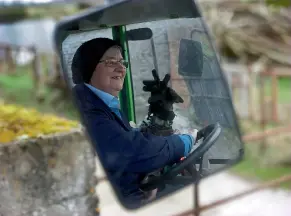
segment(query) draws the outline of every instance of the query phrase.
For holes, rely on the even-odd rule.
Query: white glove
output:
[[[197,136],[198,130],[196,129],[186,128],[188,129],[184,128],[179,129],[181,130],[175,130],[175,134],[181,134],[190,135],[192,139],[192,146],[190,152],[191,154],[198,146],[196,145],[197,141]]]
[[[187,134],[192,136],[193,139],[192,142],[193,143],[192,148],[194,146],[197,140],[197,137],[198,129],[190,129],[188,133]]]
[[[138,127],[135,122],[131,121],[129,123],[132,128],[138,128]]]
[[[187,129],[185,128],[183,128],[179,130],[176,129],[174,132],[176,134],[184,134],[189,135],[193,138],[192,142],[193,141],[192,143],[194,144],[196,142],[198,130],[196,129],[187,128]]]

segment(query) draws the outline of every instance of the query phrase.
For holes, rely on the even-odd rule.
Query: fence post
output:
[[[195,201],[194,206],[195,216],[200,216],[200,207],[199,192],[199,180],[194,186],[194,203]]]
[[[37,51],[36,47],[34,46],[29,49],[34,53],[34,59],[32,62],[32,66],[34,85],[34,92],[36,99],[40,102],[44,100],[44,95],[42,94],[41,87],[43,86],[42,71],[41,59],[40,55]]]
[[[236,82],[235,84],[236,80],[236,75],[233,73],[231,73],[231,90],[233,99],[235,102],[236,88]]]
[[[242,110],[242,114],[244,118],[248,118],[250,114],[249,111],[249,105],[250,107],[249,100],[250,102],[248,93],[249,85],[249,81],[246,73],[243,73],[241,77],[240,95],[241,101],[240,106],[245,107]]]
[[[278,102],[278,78],[274,70],[271,71],[271,76],[272,84],[271,86],[272,90],[271,88],[272,94],[272,118],[273,122],[277,123],[278,121],[278,106],[277,108]]]
[[[46,56],[46,62],[48,63],[48,67],[46,75],[46,81],[50,81],[51,80],[56,76],[57,76],[58,72],[57,71],[57,58],[56,54],[49,54],[47,55]]]
[[[6,69],[6,73],[8,74],[12,74],[10,73],[15,72],[15,66],[14,61],[12,57],[12,47],[10,45],[6,45],[5,48],[5,53]]]
[[[4,70],[5,66],[5,50],[1,44],[0,45],[0,72],[1,74]]]
[[[249,64],[247,64],[248,74],[249,84],[248,88],[249,108],[248,106],[249,112],[249,120],[253,121],[255,120],[254,115],[254,109],[255,93],[256,92],[255,89],[256,77],[255,73],[251,70],[251,68]]]
[[[266,114],[265,105],[265,76],[260,73],[259,77],[259,81],[260,99],[260,109],[261,115],[260,122],[262,131],[265,132],[266,117],[265,112]],[[260,150],[260,155],[263,155],[265,152],[267,147],[266,144],[266,139],[264,136],[261,141]]]

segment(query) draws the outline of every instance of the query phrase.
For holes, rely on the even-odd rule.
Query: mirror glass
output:
[[[59,51],[64,71],[71,88],[84,125],[115,192],[124,206],[128,208],[137,208],[167,195],[198,181],[239,161],[243,153],[243,147],[237,121],[228,87],[209,36],[201,18],[165,18],[154,21],[146,21],[130,22],[126,25],[119,28],[100,27],[96,26],[93,30],[82,30],[66,32],[67,36],[60,42],[61,46]],[[95,38],[117,38],[123,49],[119,49],[112,45],[105,49],[105,41],[99,42]],[[101,18],[96,15],[96,23],[103,19],[109,18],[105,15]],[[105,50],[101,54],[94,49]],[[89,78],[83,77],[90,72]],[[155,79],[157,84],[149,81]],[[122,59],[126,62],[118,61]]]
[[[203,55],[202,44],[199,42],[186,39],[181,39],[180,43],[179,52],[178,72],[180,75],[201,77],[202,76],[203,66]],[[194,69],[193,65],[196,65]]]
[[[170,85],[183,99],[183,103],[174,104],[174,108],[176,115],[173,124],[173,128],[181,131],[185,131],[193,129],[201,129],[207,125],[219,122],[222,127],[222,131],[218,139],[215,143],[205,154],[203,158],[202,170],[202,176],[204,177],[226,167],[228,163],[231,163],[240,157],[243,148],[241,140],[235,112],[234,112],[229,90],[218,61],[214,50],[202,22],[200,18],[183,18],[168,20],[129,25],[128,29],[146,27],[151,28],[153,32],[153,40],[129,42],[130,57],[133,81],[136,117],[138,124],[141,124],[148,112],[148,106],[145,106],[150,95],[149,93],[143,91],[141,87],[142,80],[147,79],[152,79],[151,69],[155,68],[158,70],[160,77],[164,77],[168,72],[171,76]]]

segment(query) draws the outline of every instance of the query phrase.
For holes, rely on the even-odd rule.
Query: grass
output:
[[[65,107],[56,109],[51,103],[50,105],[50,100],[52,97],[53,91],[48,88],[42,87],[41,91],[43,92],[46,101],[40,102],[38,101],[35,95],[34,84],[30,72],[29,68],[24,67],[22,68],[18,67],[16,71],[13,75],[0,74],[0,98],[3,98],[5,102],[18,104],[27,107],[32,107],[42,112],[47,112],[52,113],[66,117],[72,119],[77,119],[76,111],[70,101],[66,102],[69,104]]]
[[[291,103],[291,78],[289,79],[283,78],[279,78],[278,81],[279,88],[278,89],[278,102],[283,104],[290,103]],[[272,91],[271,84],[271,80],[267,80],[266,83],[266,94],[269,96],[271,96],[271,89]]]
[[[250,180],[259,181],[264,181],[262,182],[273,180],[281,177],[288,174],[291,174],[291,166],[284,165],[280,164],[274,165],[276,164],[267,163],[266,160],[266,155],[263,159],[258,156],[259,155],[258,148],[258,143],[249,143],[249,144],[244,147],[246,147],[245,152],[245,157],[243,161],[237,165],[232,168],[231,167],[231,172],[246,179]],[[286,189],[290,189],[291,187],[291,182],[287,182],[277,186]],[[269,149],[269,156],[271,152],[274,152],[274,149]],[[289,149],[290,147],[290,142],[289,144]]]
[[[231,172],[240,176],[247,179],[257,181],[269,181],[291,173],[291,138],[285,135],[283,135],[267,139],[268,147],[266,152],[261,158],[259,153],[260,142],[245,143],[245,156],[244,160],[237,165],[231,168]],[[291,79],[281,78],[278,81],[278,104],[286,104],[291,103]],[[260,124],[248,121],[242,120],[241,119],[240,123],[243,134],[251,133],[260,131]],[[266,80],[266,95],[271,97],[272,91],[271,80]],[[287,183],[282,183],[279,187],[286,189],[291,189],[291,183],[289,182]],[[279,126],[278,124],[270,123],[266,125],[266,129],[275,128],[273,127]],[[285,165],[279,162],[283,160],[289,159],[290,165]]]
[[[231,172],[245,179],[253,181],[259,181],[264,182],[279,178],[283,176],[291,173],[291,138],[289,134],[284,134],[273,137],[266,138],[267,150],[262,156],[260,153],[260,142],[251,142],[245,143],[245,153],[244,160],[235,166],[230,169]],[[260,124],[244,120],[241,120],[240,122],[242,133],[246,134],[260,131]],[[290,182],[280,184],[278,187],[285,189],[291,189],[291,182]],[[265,128],[273,128],[278,125],[272,124],[267,124]],[[286,161],[286,158],[290,164],[286,164],[280,163]]]

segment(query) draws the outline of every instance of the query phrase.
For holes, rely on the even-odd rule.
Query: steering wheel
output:
[[[219,123],[215,123],[207,126],[197,132],[197,140],[203,139],[202,143],[192,152],[184,159],[178,162],[173,166],[165,173],[161,175],[157,176],[147,177],[141,182],[140,189],[143,191],[149,191],[155,189],[159,187],[163,187],[166,183],[171,184],[187,184],[193,182],[193,177],[189,176],[176,176],[179,174],[188,166],[194,163],[206,153],[209,149],[217,140],[222,130]]]

